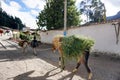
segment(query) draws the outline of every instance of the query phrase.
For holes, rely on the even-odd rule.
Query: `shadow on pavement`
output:
[[[28,76],[35,72],[34,70],[24,73],[14,77],[13,80],[48,80],[50,79],[46,79],[52,76],[54,76],[60,73],[61,73],[61,71],[56,73],[52,75],[50,75],[50,71],[51,72],[59,68],[56,68],[52,70],[47,72],[44,76],[34,77],[30,77]],[[62,80],[66,79],[68,80],[72,80],[73,76],[74,78],[75,73],[71,73],[57,80]],[[68,77],[70,79],[67,79]]]
[[[43,54],[47,52],[45,51],[38,51],[46,48],[51,48],[51,46],[48,46],[44,44],[40,46],[39,47],[37,50],[37,55],[39,56],[36,56],[34,55],[32,50],[30,49],[32,48],[28,48],[26,53],[24,53],[22,52],[22,48],[15,47],[17,46],[11,43],[11,45],[7,45],[6,47],[16,48],[17,49],[11,50],[6,49],[0,50],[0,62],[13,61],[25,60],[28,59],[41,58],[42,56],[40,58],[39,54],[42,54],[43,52]],[[50,50],[50,49],[46,51],[48,52],[52,50]],[[47,56],[47,55],[46,54],[46,56]]]
[[[48,78],[55,75],[61,73],[59,72],[55,73],[54,75],[50,75],[50,71],[51,72],[59,68],[56,68],[52,70],[47,72],[44,76],[34,77],[30,77],[28,76],[34,72],[34,70],[21,74],[13,78],[15,79],[12,80],[49,80],[46,78]]]

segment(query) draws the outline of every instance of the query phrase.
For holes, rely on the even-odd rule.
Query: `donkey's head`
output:
[[[57,36],[53,39],[52,46],[52,51],[54,52],[60,48],[63,36]]]

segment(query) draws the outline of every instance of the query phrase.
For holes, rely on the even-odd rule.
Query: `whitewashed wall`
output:
[[[94,39],[95,41],[95,46],[93,47],[93,51],[105,52],[110,53],[115,53],[120,55],[120,41],[117,45],[116,42],[116,36],[114,26],[110,23],[106,23],[108,24],[102,24],[96,25],[86,26],[78,28],[70,29],[67,31],[67,36],[75,34],[80,35],[78,34],[88,36]],[[40,33],[41,37],[41,41],[45,43],[52,43],[52,40],[54,36],[59,35],[63,35],[63,31],[61,30],[52,30],[54,31],[42,32]]]

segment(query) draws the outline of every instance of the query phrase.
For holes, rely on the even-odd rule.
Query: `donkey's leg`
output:
[[[23,53],[26,53],[26,49],[28,44],[25,42],[23,44]]]
[[[23,44],[23,53],[26,53],[27,51],[28,44],[29,43],[25,42]]]
[[[62,58],[61,51],[59,49],[58,51],[60,55],[59,59],[59,63],[58,63],[60,68],[61,66],[62,68],[62,61],[61,63],[62,59],[61,56]]]
[[[64,65],[65,61],[64,63],[64,58],[60,57],[59,58],[59,66],[63,71],[65,67]]]
[[[25,48],[23,46],[23,53],[25,53]]]
[[[79,58],[78,56],[78,61],[76,66],[75,69],[74,68],[72,72],[76,72],[81,64],[81,59],[82,61],[81,57],[82,59],[81,55]]]
[[[87,70],[88,74],[88,80],[91,80],[92,76],[92,73],[88,65],[88,61],[90,53],[89,51],[85,51],[85,57],[84,64]]]
[[[61,64],[62,66],[61,67],[63,71],[65,68],[65,63],[63,55],[61,58]]]
[[[65,57],[61,56],[59,58],[59,66],[61,69],[62,72],[65,68],[65,64],[64,66],[65,61],[64,63],[64,58]]]
[[[59,57],[59,67],[61,67],[61,57]]]
[[[59,61],[59,66],[61,67],[62,71],[63,71],[65,67],[64,63],[64,59],[63,54],[61,50],[62,49],[58,49],[58,50],[60,54]]]

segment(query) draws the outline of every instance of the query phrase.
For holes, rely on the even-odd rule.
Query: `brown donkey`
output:
[[[59,54],[60,52],[59,62],[59,66],[60,66],[63,71],[65,67],[64,64],[64,54],[61,46],[62,46],[61,42],[62,44],[62,40],[63,36],[56,36],[53,40],[53,48],[52,49],[53,51],[58,50]],[[87,69],[88,75],[88,79],[91,80],[92,76],[92,73],[88,65],[88,61],[90,53],[90,50],[86,50],[88,51],[84,51],[84,54],[83,52],[81,56],[78,56],[78,60],[77,58],[78,61],[76,66],[74,70],[73,68],[73,72],[76,72],[78,69],[81,63],[83,63],[84,64],[86,69]]]
[[[31,47],[33,49],[33,53],[36,57],[37,56],[36,49],[39,45],[38,41],[36,40],[36,36],[34,36],[34,39],[30,42],[26,41],[28,40],[22,40],[18,42],[20,43],[18,43],[21,48],[22,46],[23,52],[24,53],[25,53],[27,48],[27,47]]]

